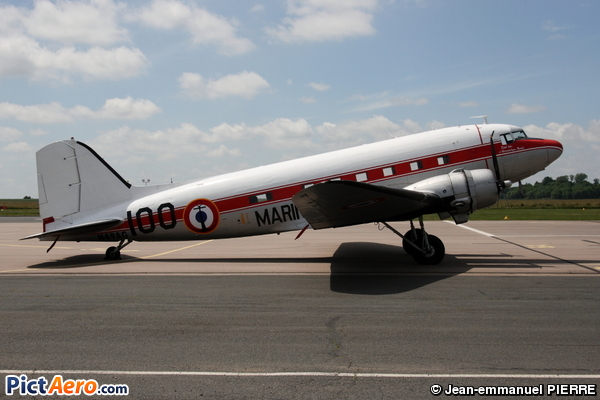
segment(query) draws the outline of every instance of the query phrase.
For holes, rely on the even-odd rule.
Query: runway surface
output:
[[[111,244],[60,242],[46,255],[50,242],[20,241],[16,239],[38,232],[40,224],[7,218],[0,219],[0,370],[3,375],[25,373],[30,380],[42,376],[49,380],[57,373],[71,379],[95,379],[101,384],[127,384],[133,399],[183,398],[374,398],[432,398],[431,385],[506,386],[541,386],[545,392],[554,384],[599,384],[600,372],[600,222],[509,221],[471,222],[464,227],[442,222],[427,223],[428,231],[444,240],[447,255],[442,265],[425,267],[416,265],[392,232],[369,225],[333,230],[308,231],[295,242],[296,233],[215,241],[157,243],[134,243],[123,250],[123,261],[103,261],[104,250]],[[392,224],[404,233],[407,224]]]

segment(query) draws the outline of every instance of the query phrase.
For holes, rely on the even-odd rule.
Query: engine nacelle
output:
[[[457,224],[467,222],[469,214],[477,210],[494,205],[498,200],[498,189],[494,173],[488,169],[466,170],[455,170],[448,174],[436,176],[428,179],[422,180],[403,189],[413,190],[435,194],[443,200],[447,208],[439,213],[441,219],[451,216]]]

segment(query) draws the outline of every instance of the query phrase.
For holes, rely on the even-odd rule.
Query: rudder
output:
[[[91,211],[101,209],[132,198],[131,185],[126,181],[92,149],[83,143],[73,140],[67,140],[50,144],[39,150],[36,154],[40,216],[45,220],[61,221],[70,224],[74,223],[77,215]]]

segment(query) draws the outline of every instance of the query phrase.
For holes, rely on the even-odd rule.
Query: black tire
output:
[[[403,238],[402,243],[403,248],[409,255],[413,255],[420,251],[408,243],[409,241],[413,243],[418,247],[421,248],[422,244],[423,235],[423,231],[420,229],[415,229],[414,232],[411,228],[411,230],[407,231]]]
[[[108,248],[105,254],[105,260],[121,260],[120,252],[115,246]]]
[[[429,248],[424,252],[416,252],[412,255],[416,262],[421,265],[436,265],[440,263],[443,259],[445,255],[445,247],[442,241],[437,237],[433,235],[428,235]]]

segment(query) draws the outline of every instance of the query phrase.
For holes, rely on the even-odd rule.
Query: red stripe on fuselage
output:
[[[307,184],[313,184],[325,182],[334,179],[356,181],[356,174],[367,173],[368,178],[367,183],[380,183],[399,178],[452,167],[458,168],[463,165],[479,161],[488,161],[491,157],[490,144],[483,144],[459,149],[455,151],[441,152],[379,165],[364,170],[353,170],[337,175],[322,176],[308,181],[303,181],[270,188],[262,188],[257,191],[248,192],[213,200],[221,214],[245,210],[288,201]],[[494,142],[499,160],[504,155],[511,155],[529,151],[535,149],[547,149],[560,148],[551,144],[555,142],[542,139],[522,139],[504,146],[498,141]],[[148,212],[140,214],[139,223],[136,214],[132,216],[133,229],[139,232],[141,226],[144,231],[152,226]],[[271,200],[250,204],[250,197],[265,193],[271,193]],[[179,223],[183,221],[185,205],[175,208],[175,220]],[[130,230],[130,222],[126,221],[117,227],[105,232],[117,232]],[[162,215],[163,221],[167,225],[172,222],[170,213],[163,211]],[[152,218],[155,227],[159,227],[159,220],[157,211],[153,209]],[[422,164],[422,168],[412,171],[410,164],[419,160]],[[384,177],[383,168],[394,167],[394,174]],[[441,165],[438,162],[438,157],[449,156],[449,162]]]

